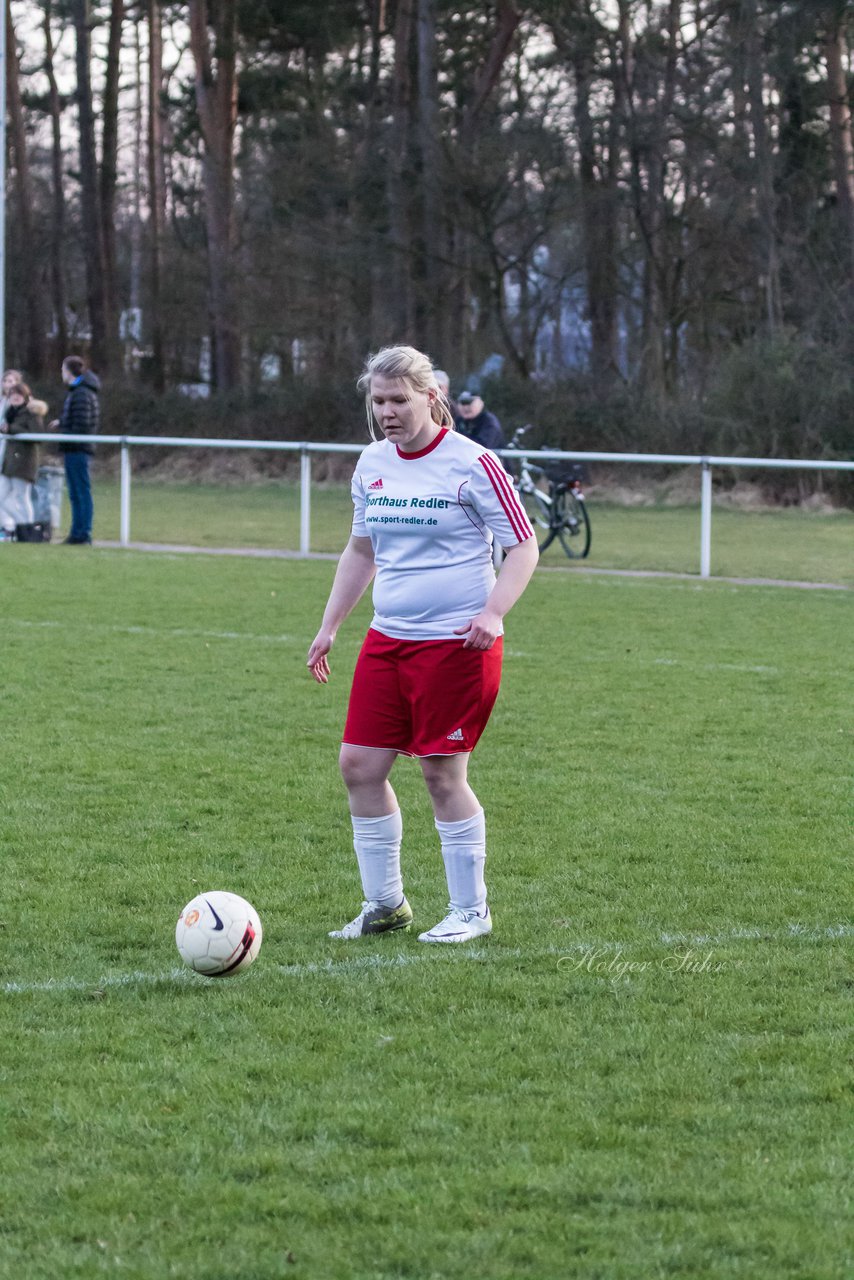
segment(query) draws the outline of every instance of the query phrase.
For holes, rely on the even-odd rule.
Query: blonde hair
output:
[[[371,380],[376,375],[403,381],[410,399],[413,393],[424,394],[432,390],[435,394],[435,399],[431,405],[431,418],[438,426],[453,430],[455,424],[448,400],[438,385],[433,364],[429,356],[408,345],[386,346],[368,357],[356,386],[364,393],[369,434],[375,439],[385,438],[376,432],[371,397]]]

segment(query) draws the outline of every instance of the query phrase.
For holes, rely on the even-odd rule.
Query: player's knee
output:
[[[366,751],[344,745],[341,749],[339,757],[339,768],[346,787],[350,789],[371,785],[381,784],[385,779],[385,771],[382,763],[375,752]]]
[[[435,762],[426,758],[422,763],[422,770],[426,786],[433,801],[440,804],[451,800],[461,787],[465,786],[465,779],[460,777],[457,770],[452,770],[441,763]]]

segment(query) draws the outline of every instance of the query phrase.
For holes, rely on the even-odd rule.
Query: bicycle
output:
[[[583,468],[579,465],[556,461],[550,469],[531,463],[526,455],[519,459],[519,475],[513,479],[535,531],[542,530],[545,536],[538,536],[539,551],[544,551],[558,538],[568,558],[585,558],[589,553],[591,542],[591,525],[582,488]],[[531,429],[530,424],[517,428],[508,448],[521,449],[523,436]]]

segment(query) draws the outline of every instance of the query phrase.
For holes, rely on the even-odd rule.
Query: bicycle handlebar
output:
[[[519,448],[523,436],[533,429],[531,424],[527,424],[517,428],[508,446],[510,448]]]

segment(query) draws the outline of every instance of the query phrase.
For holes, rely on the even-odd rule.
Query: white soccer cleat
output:
[[[341,939],[353,939],[365,936],[400,930],[408,930],[412,922],[413,914],[408,901],[404,898],[396,908],[390,908],[371,901],[364,901],[359,915],[341,929],[328,932],[329,937]]]
[[[431,943],[460,943],[490,934],[492,930],[492,921],[489,907],[485,906],[481,915],[474,909],[466,910],[450,907],[447,916],[430,930],[419,935],[419,941]]]

